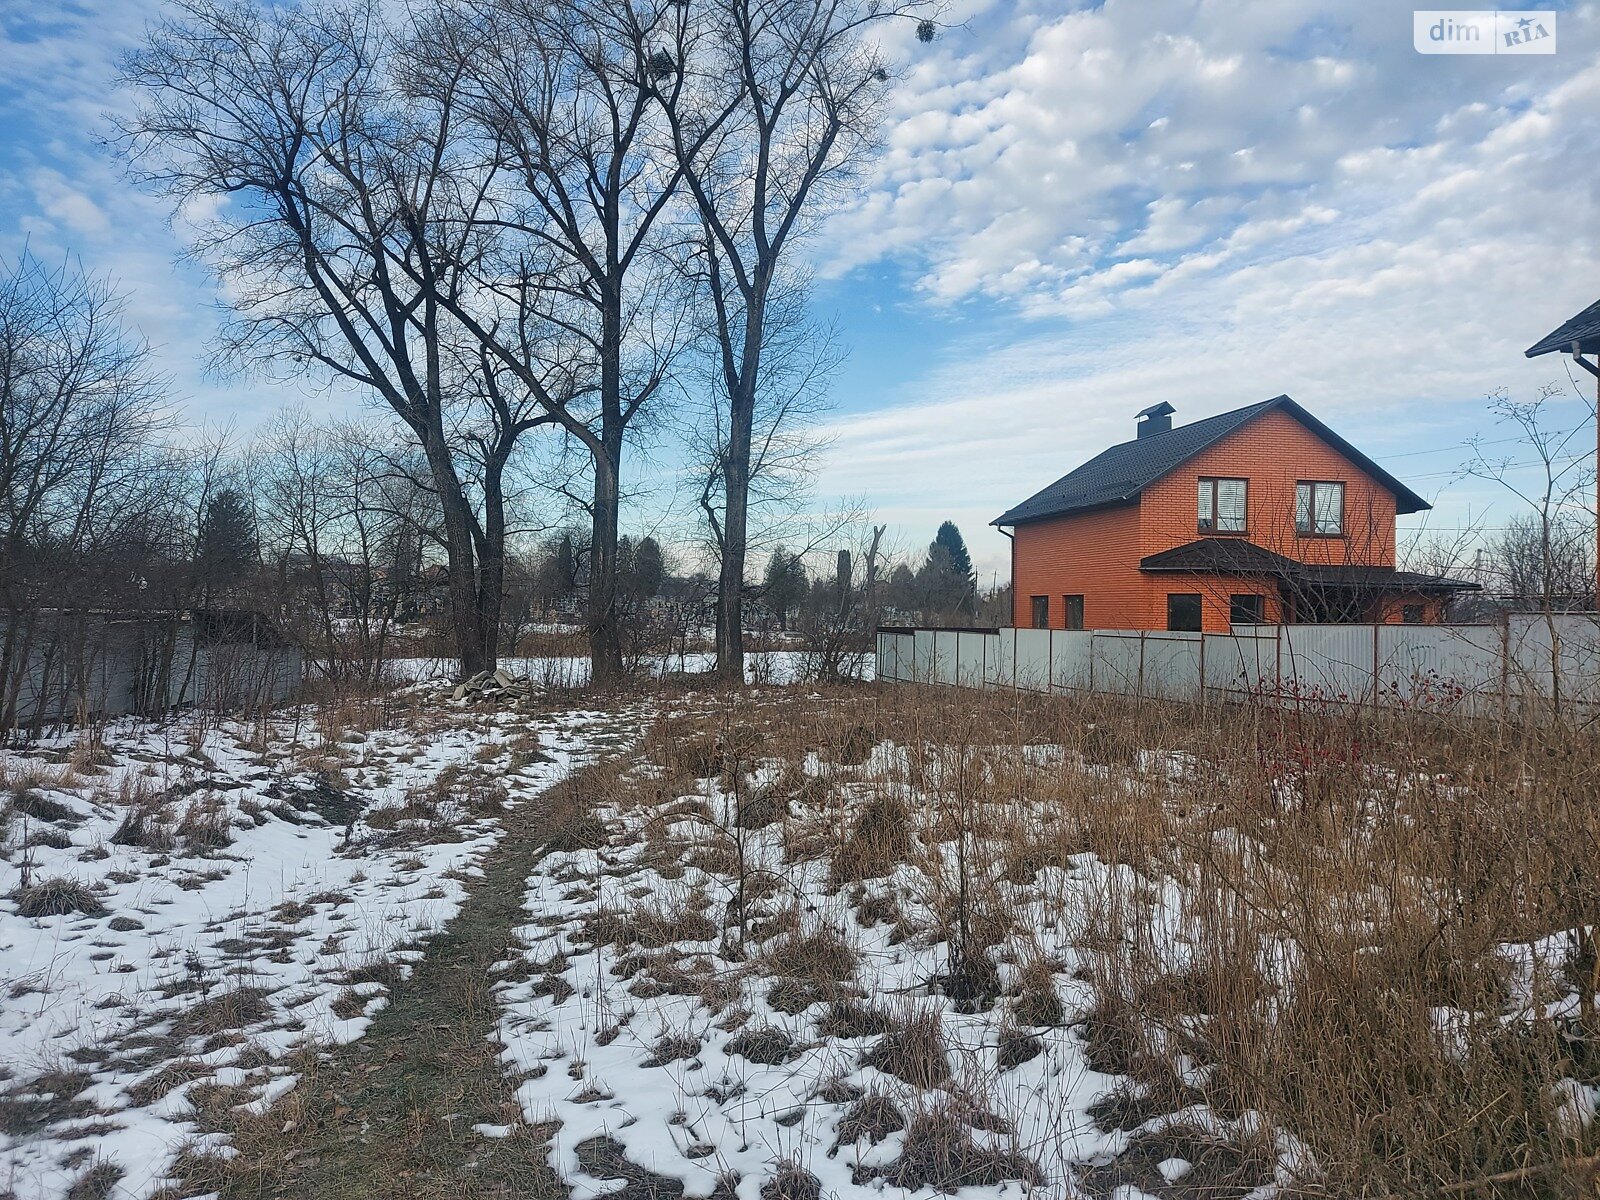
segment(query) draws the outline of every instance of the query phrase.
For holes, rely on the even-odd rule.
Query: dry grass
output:
[[[935,689],[860,689],[772,712],[751,701],[737,713],[743,740],[730,739],[730,710],[657,723],[646,749],[665,769],[664,794],[710,776],[728,788],[759,761],[777,764],[776,780],[744,803],[749,829],[780,825],[790,862],[824,862],[865,926],[945,943],[950,969],[934,982],[967,1009],[1003,1005],[995,1087],[1041,1051],[1038,1031],[1075,1023],[1094,1066],[1123,1080],[1094,1110],[1102,1126],[1132,1128],[1199,1103],[1223,1126],[1166,1138],[1201,1156],[1186,1186],[1244,1192],[1271,1181],[1280,1164],[1260,1130],[1282,1130],[1306,1148],[1296,1187],[1306,1195],[1409,1195],[1495,1176],[1496,1196],[1587,1195],[1597,1123],[1571,1106],[1572,1082],[1599,1087],[1600,893],[1600,740],[1592,730],[1487,722],[1473,727],[1431,712],[1250,704],[1206,708]],[[810,947],[816,929],[765,939],[753,964],[770,977],[769,1002],[793,1014],[825,1001],[822,1036],[871,1038],[865,1062],[924,1089],[937,1089],[951,1072],[936,1013],[887,1014],[843,991],[860,971],[847,939]],[[1036,1169],[972,1142],[954,1109],[911,1117],[892,1185],[948,1187]],[[1072,936],[1076,965],[1044,956],[1017,915],[1025,897]],[[932,926],[914,924],[877,881],[909,866],[922,876]],[[1156,1188],[1162,1178],[1134,1170],[1159,1146],[1134,1140],[1119,1178]],[[1061,1000],[1069,969],[1089,984],[1093,1006],[1075,1012]],[[701,843],[731,845],[729,831],[701,831]],[[1068,886],[1096,863],[1097,887]],[[901,756],[868,756],[886,738]]]
[[[20,916],[32,918],[68,915],[76,913],[88,916],[102,916],[107,911],[99,896],[81,881],[66,877],[52,877],[18,888],[12,896]]]

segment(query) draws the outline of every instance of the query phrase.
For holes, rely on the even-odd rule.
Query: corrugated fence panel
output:
[[[1574,702],[1600,704],[1600,626],[1593,617],[1576,614],[1529,614],[1513,614],[1508,620],[1508,691],[1524,698],[1558,699],[1564,704]],[[1557,671],[1561,681],[1559,697],[1552,683]]]
[[[1051,675],[1051,631],[1035,629],[1017,629],[1016,634],[1016,686],[1028,690],[1040,691],[1049,690]]]
[[[1310,698],[1358,702],[1371,696],[1376,645],[1373,625],[1298,625],[1281,627],[1278,662],[1281,689],[1285,692]]]
[[[1381,703],[1417,704],[1431,708],[1449,709],[1462,706],[1469,711],[1482,711],[1496,703],[1501,683],[1502,634],[1498,628],[1483,626],[1421,626],[1387,625],[1377,627],[1378,696]]]
[[[1237,695],[1259,690],[1351,703],[1371,702],[1375,693],[1379,702],[1488,713],[1505,700],[1548,703],[1556,694],[1551,682],[1559,671],[1561,704],[1600,708],[1600,618],[1581,614],[1514,614],[1506,626],[1342,625],[1261,627],[1235,635],[1042,630],[880,632],[877,645],[879,677],[906,682],[935,682],[975,687],[1012,686],[1032,690],[1081,690],[1198,700],[1205,690]],[[298,662],[249,664],[250,670],[283,676],[283,690],[298,673]],[[89,688],[116,689],[117,683],[90,663]],[[209,664],[202,688],[210,691],[219,664]]]
[[[955,634],[956,644],[954,661],[955,669],[955,682],[963,686],[981,688],[985,683],[985,668],[990,634],[980,631],[961,631]]]
[[[1095,691],[1128,695],[1138,694],[1141,686],[1142,636],[1136,632],[1117,632],[1097,631],[1092,635],[1091,652],[1091,669]]]
[[[1092,646],[1094,636],[1092,632],[1063,630],[1053,632],[1051,648],[1051,673],[1052,685],[1055,690],[1086,690],[1090,687]]]
[[[1003,628],[991,636],[991,650],[986,665],[985,682],[988,687],[1009,687],[1013,685],[1015,660],[1016,629]]]
[[[1150,633],[1144,639],[1142,695],[1174,700],[1198,700],[1201,694],[1201,657],[1202,635],[1198,633]]]
[[[1561,669],[1565,692],[1569,699],[1591,705],[1600,705],[1600,620],[1585,616],[1573,615],[1561,619],[1562,637]]]
[[[1223,635],[1206,634],[1203,638],[1203,686],[1207,689],[1234,695],[1271,691],[1276,687],[1277,641],[1275,627],[1260,627],[1267,636],[1255,634]]]

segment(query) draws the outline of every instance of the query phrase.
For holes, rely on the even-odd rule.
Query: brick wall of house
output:
[[[1138,569],[1140,530],[1138,505],[1128,505],[1060,519],[1023,524],[1015,528],[1014,625],[1025,628],[1032,625],[1031,597],[1041,595],[1049,597],[1049,626],[1064,628],[1064,595],[1084,594],[1086,628],[1138,629],[1148,609],[1148,582]]]
[[[1015,529],[1014,623],[1021,628],[1032,624],[1032,596],[1050,597],[1050,627],[1064,627],[1064,594],[1084,594],[1086,627],[1110,629],[1165,629],[1168,593],[1201,594],[1204,630],[1228,633],[1230,600],[1235,592],[1264,595],[1268,623],[1288,619],[1271,580],[1212,576],[1148,575],[1138,570],[1139,559],[1208,536],[1197,529],[1197,480],[1203,476],[1247,479],[1247,539],[1274,551],[1304,562],[1392,567],[1395,559],[1395,501],[1387,490],[1290,416],[1274,410],[1191,459],[1171,475],[1147,488],[1138,504],[1021,525]],[[1301,480],[1345,483],[1345,535],[1337,538],[1299,536],[1295,529],[1295,484]],[[1399,622],[1403,603],[1396,600],[1372,618]],[[1426,620],[1438,620],[1439,605],[1428,601]]]
[[[1247,479],[1247,539],[1297,561],[1393,567],[1395,559],[1395,501],[1387,490],[1283,411],[1274,411],[1261,416],[1221,442],[1206,449],[1170,475],[1147,488],[1141,499],[1141,558],[1208,535],[1197,532],[1197,480],[1203,476]],[[1295,484],[1304,480],[1345,482],[1345,535],[1341,538],[1301,537],[1295,531]]]

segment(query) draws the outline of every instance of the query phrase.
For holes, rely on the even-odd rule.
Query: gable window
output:
[[[1197,527],[1200,532],[1241,533],[1246,532],[1246,505],[1247,481],[1242,479],[1203,477],[1198,480],[1198,504]]]
[[[1167,628],[1171,631],[1181,631],[1200,632],[1202,628],[1202,606],[1200,594],[1185,593],[1187,594],[1169,594],[1167,598]]]
[[[1302,481],[1296,484],[1296,533],[1302,536],[1341,536],[1344,532],[1344,496],[1345,486],[1342,482]]]
[[[1064,613],[1064,628],[1070,630],[1082,630],[1084,626],[1084,597],[1080,595],[1064,595],[1063,599]]]
[[[1264,624],[1264,597],[1259,594],[1235,594],[1230,596],[1230,624]]]
[[[1049,627],[1049,613],[1048,596],[1032,596],[1031,604],[1032,627],[1036,629],[1044,629]]]

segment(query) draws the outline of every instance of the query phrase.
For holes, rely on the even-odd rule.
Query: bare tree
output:
[[[1488,549],[1495,588],[1521,606],[1545,613],[1587,608],[1597,602],[1593,564],[1589,556],[1594,543],[1594,514],[1583,497],[1595,481],[1595,467],[1584,442],[1582,427],[1554,429],[1548,412],[1554,402],[1568,398],[1560,384],[1547,384],[1532,401],[1516,401],[1503,389],[1489,396],[1489,409],[1497,424],[1514,429],[1515,449],[1511,455],[1485,454],[1488,442],[1472,441],[1473,456],[1463,468],[1465,475],[1497,483],[1526,506]]]
[[[770,345],[767,324],[772,302],[795,282],[792,251],[871,148],[890,74],[872,36],[886,20],[921,17],[924,5],[863,0],[710,0],[702,4],[672,6],[653,76],[698,222],[696,278],[712,314],[714,355],[726,418],[719,455],[721,488],[719,577],[716,627],[717,671],[728,681],[743,681],[743,614],[754,416],[765,384],[763,355]]]
[[[161,21],[125,64],[124,81],[141,91],[144,103],[122,131],[135,174],[165,191],[187,213],[215,211],[197,235],[195,252],[227,280],[238,323],[227,352],[251,365],[300,370],[305,363],[383,399],[420,449],[442,515],[455,645],[468,674],[494,663],[506,528],[495,481],[525,432],[550,418],[522,384],[512,394],[481,372],[482,362],[448,315],[485,247],[485,228],[467,217],[483,203],[491,177],[459,153],[455,91],[438,80],[421,95],[398,68],[400,38],[376,0],[270,9],[222,0],[179,0],[177,18]],[[575,386],[571,374],[554,365],[540,386],[556,393]],[[466,477],[467,446],[475,450],[483,472],[477,494]]]
[[[0,623],[0,731],[13,728],[24,683],[38,693],[84,669],[85,645],[67,609],[82,617],[91,607],[139,603],[158,564],[183,556],[179,500],[161,438],[164,382],[153,372],[147,346],[123,325],[120,298],[106,285],[70,263],[49,268],[27,253],[0,268]]]
[[[501,235],[501,253],[485,260],[476,295],[458,295],[445,302],[502,368],[542,401],[550,418],[587,451],[593,486],[580,502],[590,515],[587,608],[593,679],[604,683],[622,671],[617,552],[623,456],[626,440],[665,381],[679,343],[687,298],[658,238],[660,220],[674,194],[680,173],[652,125],[660,122],[650,94],[650,41],[658,16],[626,0],[479,0],[474,5],[439,4],[431,11],[418,40],[419,73],[454,91],[501,177],[495,206],[473,215]],[[525,337],[528,327],[560,329],[592,371],[591,386],[567,396],[550,393]]]

